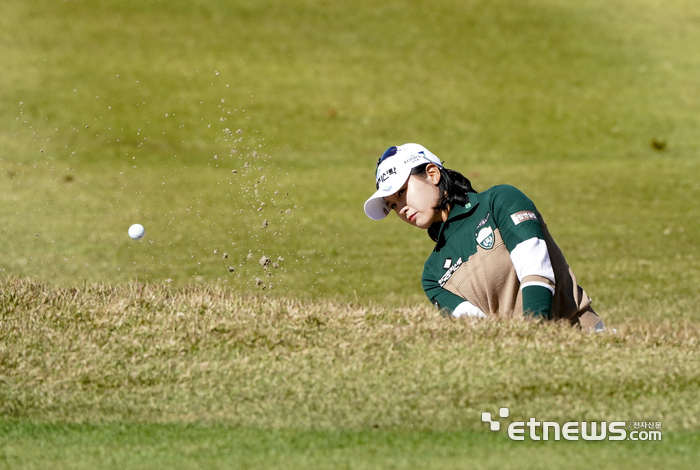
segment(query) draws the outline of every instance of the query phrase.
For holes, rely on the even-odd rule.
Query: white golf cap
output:
[[[412,169],[425,163],[433,163],[442,168],[440,160],[423,146],[413,143],[408,143],[395,147],[390,147],[379,160],[375,176],[377,191],[364,203],[364,210],[367,216],[374,220],[379,220],[384,218],[390,213],[390,209],[384,198],[397,192],[409,178]]]

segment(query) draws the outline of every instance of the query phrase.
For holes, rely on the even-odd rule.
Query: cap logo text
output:
[[[381,174],[377,176],[377,185],[384,182],[385,181],[390,177],[396,174],[397,174],[396,169],[395,167],[388,169]]]

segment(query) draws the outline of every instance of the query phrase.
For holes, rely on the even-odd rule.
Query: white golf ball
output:
[[[130,226],[128,230],[128,234],[132,239],[137,240],[142,238],[145,234],[145,229],[142,225],[138,224],[134,224]]]

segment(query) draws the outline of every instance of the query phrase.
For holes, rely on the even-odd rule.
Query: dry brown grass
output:
[[[364,429],[373,427],[444,430],[468,429],[483,430],[480,413],[508,405],[513,419],[534,417],[556,421],[661,421],[666,430],[698,430],[700,366],[697,353],[700,325],[692,322],[629,322],[613,325],[618,333],[586,334],[563,325],[510,321],[456,321],[441,317],[429,306],[399,309],[325,301],[312,302],[237,294],[224,285],[194,285],[177,289],[164,284],[89,285],[64,290],[28,279],[0,278],[0,418],[54,422],[214,422],[245,426],[306,429]]]

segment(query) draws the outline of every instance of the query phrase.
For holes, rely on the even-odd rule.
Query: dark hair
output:
[[[441,175],[438,187],[440,191],[440,198],[437,204],[434,208],[437,211],[448,210],[458,205],[465,205],[468,201],[467,192],[477,193],[473,188],[469,179],[457,171],[448,169],[443,167],[438,167]],[[426,170],[428,163],[417,166],[411,170],[411,175],[426,177]]]

